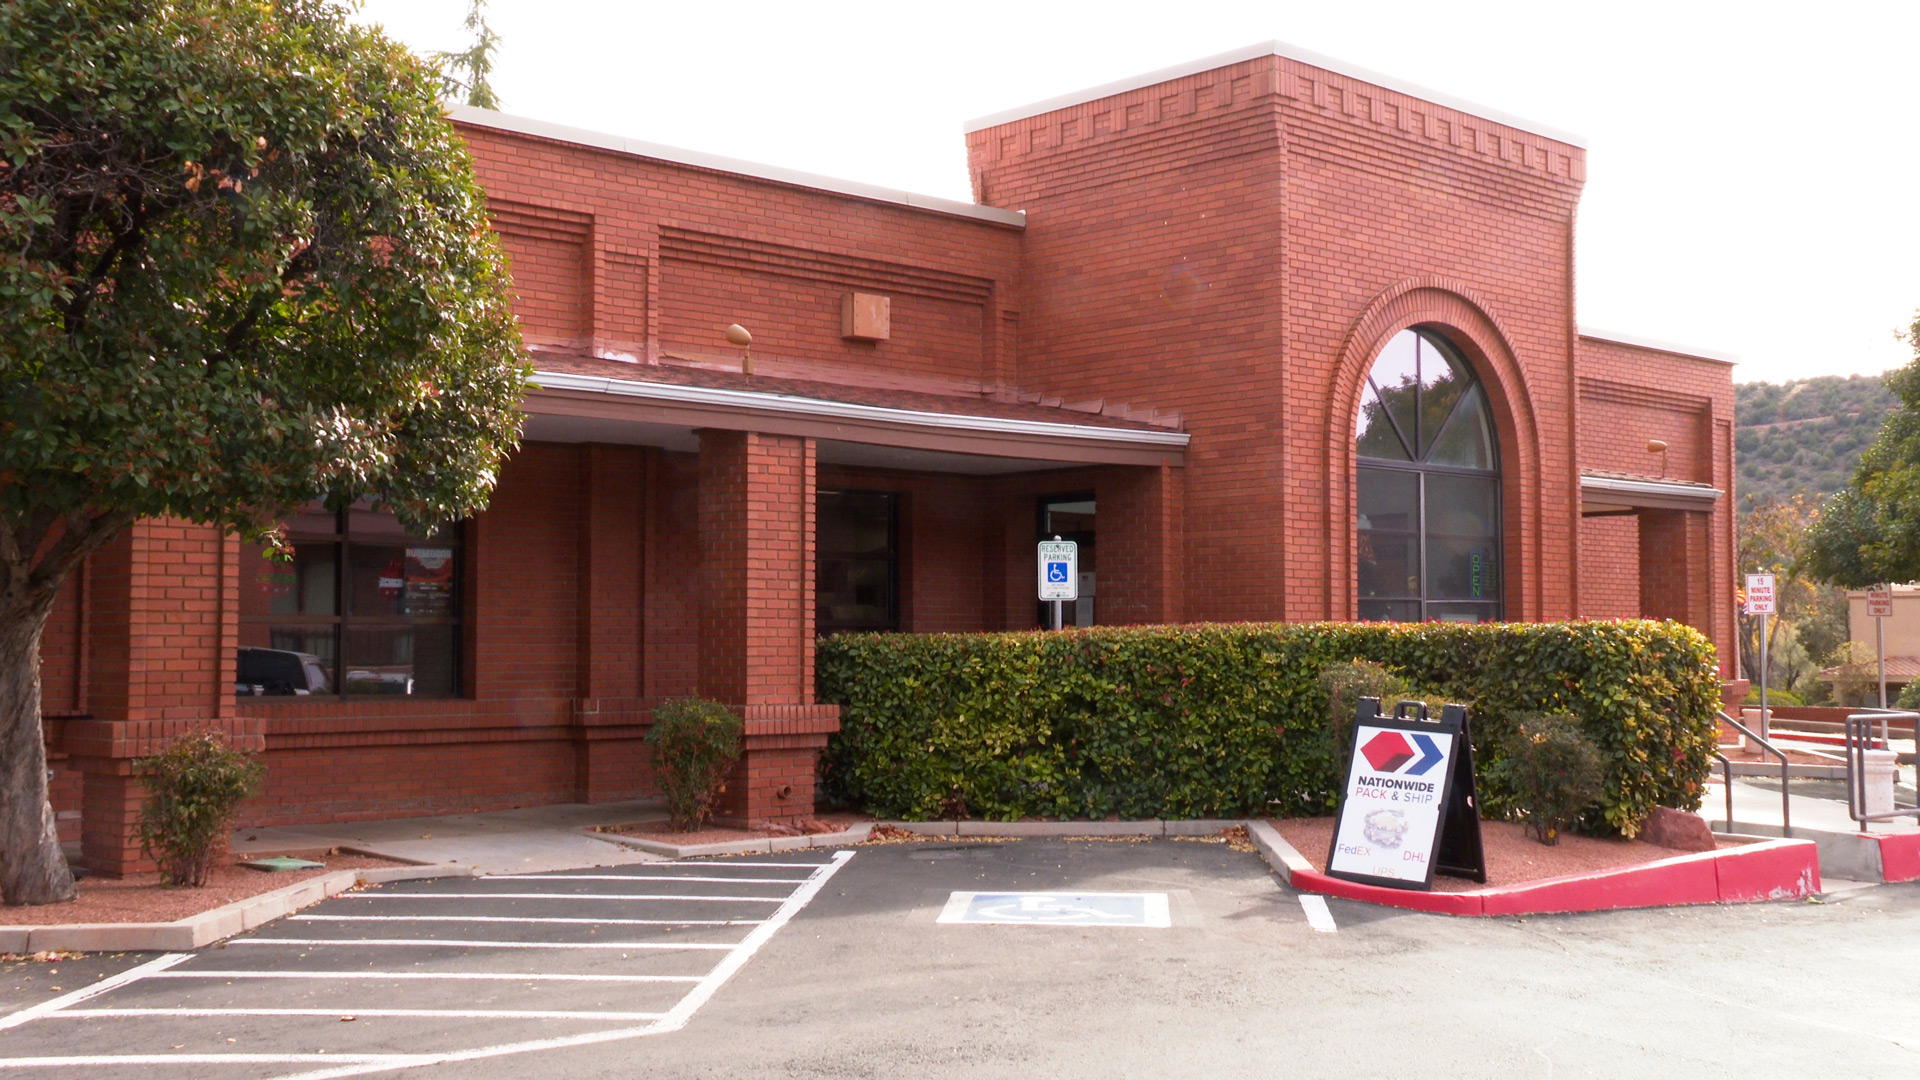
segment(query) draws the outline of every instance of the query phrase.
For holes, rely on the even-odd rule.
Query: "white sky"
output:
[[[1579,214],[1578,311],[1581,324],[1738,354],[1740,381],[1884,371],[1913,356],[1893,335],[1920,309],[1920,67],[1909,54],[1920,33],[1920,3],[1806,2],[1377,0],[1361,3],[1219,0],[1186,3],[896,0],[891,3],[642,3],[589,0],[490,0],[489,19],[504,41],[494,84],[509,113],[816,173],[969,201],[961,123],[985,114],[1274,38],[1585,137],[1590,171]],[[464,48],[464,0],[365,0],[361,16],[419,50]]]

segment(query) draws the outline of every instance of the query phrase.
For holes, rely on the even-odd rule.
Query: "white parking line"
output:
[[[350,898],[381,900],[510,899],[598,901],[656,901],[782,903],[788,898],[781,896],[734,896],[703,894],[682,895],[676,894],[596,894],[570,893],[375,893],[354,893]]]
[[[117,1008],[66,1009],[49,1014],[49,1018],[150,1017],[292,1016],[454,1018],[602,1020],[657,1020],[666,1015],[661,1013],[504,1010],[467,1010],[356,1008],[319,1009],[305,1008],[189,1008],[129,1007]]]
[[[126,1017],[213,1018],[228,1016],[467,1018],[521,1020],[645,1021],[641,1024],[569,1036],[504,1043],[468,1050],[422,1053],[361,1053],[95,1054],[61,1057],[0,1057],[0,1068],[87,1068],[237,1064],[324,1065],[320,1069],[280,1075],[279,1080],[323,1080],[557,1048],[588,1045],[676,1031],[783,926],[816,897],[827,881],[855,855],[852,851],[836,851],[826,863],[763,864],[810,869],[787,897],[766,898],[617,895],[590,897],[535,893],[529,898],[628,901],[724,900],[776,902],[780,905],[764,920],[729,920],[725,924],[752,926],[745,939],[732,943],[486,941],[459,939],[337,939],[241,937],[228,944],[314,948],[333,946],[441,947],[445,948],[666,951],[717,950],[726,954],[703,976],[676,975],[459,972],[169,970],[194,954],[169,954],[88,987],[0,1019],[0,1030],[36,1020],[63,1017],[103,1020]],[[221,1008],[121,1007],[74,1008],[78,1003],[147,978],[192,979],[366,980],[417,979],[574,982],[669,982],[692,985],[666,1013],[489,1009]],[[489,916],[419,916],[420,920],[544,923],[564,920]],[[501,898],[504,894],[389,893],[383,898],[464,899]],[[295,918],[352,921],[356,919],[414,920],[408,916],[325,916],[318,914]],[[649,920],[580,920],[584,922],[654,922]],[[104,1032],[89,1037],[97,1047]],[[679,921],[657,920],[671,925],[693,925]]]
[[[460,980],[549,982],[674,982],[697,983],[705,976],[634,974],[590,974],[427,972],[337,971],[269,971],[189,969],[157,971],[147,974],[146,979],[205,979],[209,980],[278,979],[419,980]]]
[[[525,924],[651,925],[672,926],[740,926],[757,925],[765,920],[684,920],[554,917],[423,915],[405,915],[316,914],[291,916],[289,921],[333,921],[337,922],[398,921],[419,922],[423,921],[486,922]]]
[[[1320,932],[1337,932],[1337,926],[1332,916],[1325,898],[1319,894],[1299,894],[1299,899],[1311,929]]]
[[[485,880],[500,881],[539,880],[543,881],[568,880],[650,882],[675,881],[798,885],[804,882],[805,878],[754,878],[703,876],[657,876],[556,874],[552,875],[489,875]]]
[[[546,949],[727,950],[737,947],[737,943],[582,942],[525,942],[453,939],[393,939],[371,938],[343,939],[271,938],[245,938],[231,941],[229,945],[284,945],[310,947],[327,946],[375,946]]]

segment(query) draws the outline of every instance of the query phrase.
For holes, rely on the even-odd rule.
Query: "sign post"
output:
[[[1776,614],[1775,575],[1768,573],[1746,574],[1746,614],[1760,618],[1759,635],[1760,661],[1760,717],[1759,736],[1764,741],[1770,739],[1770,714],[1768,706],[1768,617]]]
[[[1432,718],[1423,702],[1401,702],[1393,716],[1380,716],[1378,699],[1362,697],[1357,708],[1350,762],[1326,865],[1328,875],[1391,888],[1430,890],[1435,871],[1485,883],[1486,869],[1479,822],[1467,712],[1462,705],[1447,705],[1439,718]]]
[[[1063,602],[1077,600],[1079,579],[1077,563],[1077,542],[1063,541],[1057,535],[1051,540],[1038,543],[1038,597],[1042,602],[1051,601],[1053,630],[1063,629]]]
[[[1884,583],[1870,587],[1867,593],[1868,614],[1875,620],[1876,632],[1876,653],[1878,668],[1879,708],[1883,710],[1888,708],[1886,682],[1884,636],[1884,621],[1893,614],[1892,585]]]

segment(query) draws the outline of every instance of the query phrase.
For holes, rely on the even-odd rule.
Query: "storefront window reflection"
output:
[[[1437,334],[1407,329],[1388,341],[1363,387],[1355,429],[1358,526],[1357,569],[1360,618],[1381,621],[1490,621],[1502,618],[1501,517],[1497,445],[1484,391],[1463,358]]]
[[[287,557],[273,558],[263,546],[246,552],[242,568],[240,647],[236,668],[236,694],[243,696],[321,695],[454,696],[459,693],[460,627],[460,529],[449,526],[430,536],[409,536],[392,515],[362,504],[336,515],[315,504],[285,518]]]

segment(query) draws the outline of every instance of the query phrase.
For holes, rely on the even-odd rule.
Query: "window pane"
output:
[[[1082,498],[1064,501],[1052,501],[1045,504],[1042,531],[1048,535],[1059,534],[1065,537],[1070,533],[1094,532],[1097,505],[1094,500]]]
[[[1498,480],[1491,477],[1449,475],[1435,472],[1426,474],[1427,524],[1429,534],[1458,537],[1492,537],[1498,534]]]
[[[236,692],[242,695],[283,695],[332,693],[334,682],[334,627],[288,626],[255,623],[242,625],[240,629],[241,646],[236,659]]]
[[[1443,538],[1430,535],[1427,542],[1428,599],[1494,600],[1499,598],[1498,553],[1492,538],[1470,539]]]
[[[1359,594],[1362,599],[1389,597],[1419,597],[1420,583],[1417,538],[1387,534],[1361,533],[1358,539]]]
[[[1421,343],[1421,370],[1422,382],[1421,405],[1420,456],[1424,458],[1433,445],[1449,415],[1473,383],[1471,373],[1431,340],[1423,337]]]
[[[1484,469],[1495,469],[1494,440],[1483,392],[1475,385],[1464,396],[1450,421],[1431,447],[1427,457],[1431,463]]]
[[[1400,601],[1370,600],[1362,599],[1359,606],[1360,619],[1364,621],[1419,622],[1420,605],[1418,601]]]
[[[455,599],[456,550],[450,547],[426,546],[410,546],[404,550],[402,612],[410,617],[448,618],[458,614]]]
[[[281,523],[288,534],[309,534],[332,535],[338,533],[338,515],[326,510],[323,500],[314,500],[284,518]]]
[[[247,547],[242,552],[240,610],[243,616],[287,615],[291,614],[330,615],[335,614],[336,592],[335,543],[322,541],[287,542],[290,557],[284,560],[271,557],[264,545]]]
[[[1356,423],[1356,451],[1359,457],[1393,460],[1410,460],[1409,455],[1386,415],[1386,408],[1375,392],[1372,384],[1370,380],[1362,387],[1362,396]]]
[[[348,694],[448,696],[456,691],[457,629],[451,626],[425,626],[403,627],[351,625],[345,631],[344,691]]]
[[[896,494],[889,492],[859,491],[820,491],[817,498],[816,537],[816,631],[822,634],[858,630],[890,630],[898,628],[897,581]]]
[[[1357,502],[1359,514],[1358,528],[1363,531],[1385,531],[1417,532],[1419,523],[1418,474],[1408,471],[1368,468],[1357,469]]]
[[[399,616],[405,614],[405,595],[406,549],[399,546],[378,546],[352,543],[348,548],[350,589],[347,614],[354,616]]]
[[[1488,604],[1440,603],[1428,605],[1428,619],[1434,621],[1475,623],[1497,621],[1499,617],[1499,610],[1497,606]]]

